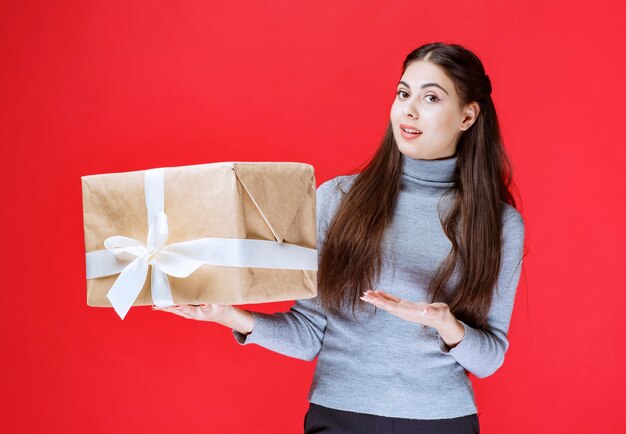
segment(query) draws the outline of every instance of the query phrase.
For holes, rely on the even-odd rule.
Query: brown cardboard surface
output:
[[[316,248],[316,221],[315,198],[316,186],[313,166],[303,163],[231,162],[164,168],[164,210],[167,215],[169,230],[168,244],[206,237],[257,239],[290,243],[309,248]],[[203,303],[242,304],[301,299],[315,297],[317,290],[316,272],[308,270],[291,270],[239,267],[224,267],[205,264],[185,279],[168,276],[173,300],[177,304],[199,304]],[[147,212],[144,193],[144,171],[82,176],[82,193],[85,242],[85,252],[105,249],[104,240],[110,236],[121,235],[136,239],[145,244],[148,231]],[[87,302],[89,306],[112,307],[106,295],[117,278],[117,275],[87,279]],[[149,273],[143,288],[133,306],[152,305]]]

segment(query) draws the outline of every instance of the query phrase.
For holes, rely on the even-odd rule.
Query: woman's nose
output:
[[[419,117],[417,111],[413,105],[409,103],[406,103],[403,109],[403,114],[408,117],[415,118]]]

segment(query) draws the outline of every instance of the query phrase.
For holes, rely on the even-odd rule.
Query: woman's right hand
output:
[[[215,322],[227,327],[235,329],[241,333],[246,335],[251,333],[254,327],[254,318],[251,312],[231,305],[211,304],[203,304],[201,305],[178,305],[160,308],[153,306],[153,310],[170,312],[185,318],[203,321]]]
[[[151,307],[155,310],[170,312],[188,319],[194,319],[200,321],[218,322],[219,323],[223,322],[228,312],[233,307],[229,305],[213,304],[202,304],[200,305],[178,305],[160,308],[156,306]]]

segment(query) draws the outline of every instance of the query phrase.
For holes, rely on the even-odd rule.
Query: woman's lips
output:
[[[420,136],[421,136],[422,132],[412,133],[407,132],[403,129],[406,128],[403,126],[401,126],[400,129],[401,136],[405,139],[410,140],[414,139]],[[415,130],[414,128],[410,128],[410,129]],[[406,127],[408,129],[410,127]]]

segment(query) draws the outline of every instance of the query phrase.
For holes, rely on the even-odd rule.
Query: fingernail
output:
[[[152,310],[157,310],[158,308],[156,306],[152,306]]]

